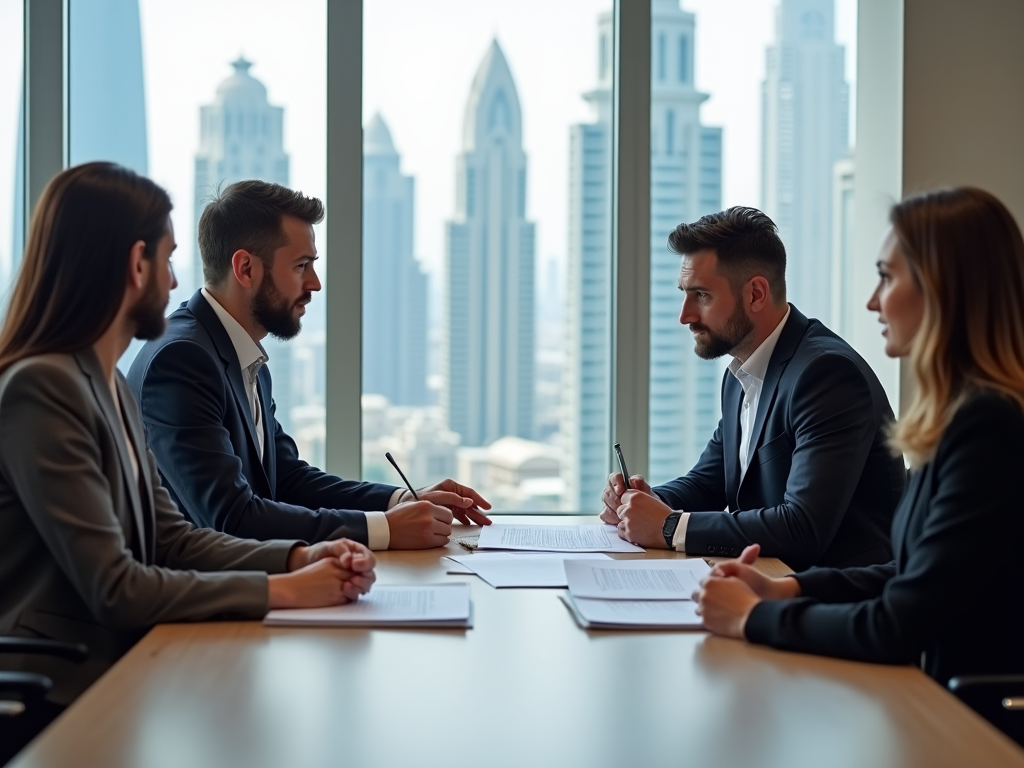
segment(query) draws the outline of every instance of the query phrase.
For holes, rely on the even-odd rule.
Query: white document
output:
[[[520,525],[496,523],[482,528],[477,549],[492,549],[561,552],[644,552],[642,548],[619,538],[615,526],[609,525]]]
[[[466,583],[395,586],[391,585],[375,586],[357,601],[346,605],[311,609],[281,609],[269,611],[263,623],[269,626],[398,626],[421,627],[469,627],[471,615],[470,588]]]
[[[598,553],[530,553],[508,552],[487,552],[468,555],[451,557],[457,564],[475,573],[494,588],[534,588],[567,587],[565,561],[579,559],[599,560],[603,562],[614,562],[606,555]]]
[[[690,600],[694,591],[699,588],[701,580],[709,574],[711,569],[702,558],[684,559],[649,560],[643,559],[596,561],[573,560],[565,564],[568,586],[573,597],[612,600]]]
[[[582,598],[574,598],[570,593],[564,593],[561,598],[570,610],[576,620],[583,628],[600,629],[699,629],[703,627],[701,618],[696,612],[697,604],[688,600],[661,601],[657,600],[597,600]]]

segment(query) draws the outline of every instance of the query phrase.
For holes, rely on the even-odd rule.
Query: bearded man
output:
[[[132,365],[127,379],[140,405],[147,438],[165,485],[183,513],[196,524],[249,539],[291,538],[314,542],[346,537],[376,549],[413,549],[446,545],[453,520],[490,524],[482,510],[490,506],[478,493],[449,479],[418,491],[418,501],[410,491],[384,484],[344,480],[302,462],[294,442],[277,420],[267,353],[260,342],[269,334],[283,340],[298,335],[306,305],[322,286],[314,268],[317,256],[313,226],[324,218],[323,203],[276,184],[251,180],[228,186],[204,209],[197,228],[205,285],[168,318],[168,332],[145,345]]]
[[[889,451],[885,440],[893,415],[884,390],[870,367],[847,343],[815,319],[809,319],[786,300],[786,251],[773,221],[760,210],[735,207],[677,227],[669,237],[669,247],[682,257],[678,288],[684,293],[680,320],[694,335],[696,355],[706,360],[732,355],[722,386],[722,418],[704,453],[688,474],[652,489],[642,476],[631,476],[628,490],[620,473],[612,474],[602,496],[604,521],[618,526],[620,537],[648,548],[669,548],[689,554],[734,557],[755,541],[764,556],[778,557],[797,570],[813,566],[848,567],[891,561],[890,530],[893,512],[907,484],[903,460]]]

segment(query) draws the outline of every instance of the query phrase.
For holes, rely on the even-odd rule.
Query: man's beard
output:
[[[252,303],[252,314],[257,323],[271,335],[280,340],[289,340],[301,331],[301,320],[294,315],[294,307],[300,303],[309,303],[312,293],[306,292],[297,302],[289,303],[282,297],[270,272],[266,271],[259,289]]]
[[[689,327],[691,331],[706,331],[706,336],[695,340],[695,352],[698,357],[707,360],[715,359],[731,352],[753,333],[754,325],[747,315],[741,303],[737,303],[736,308],[728,320],[724,329],[720,334],[712,331],[706,326],[698,323],[692,323]]]
[[[129,317],[136,325],[134,336],[138,340],[147,341],[157,339],[166,331],[166,320],[164,315],[168,301],[168,297],[160,298],[155,270],[151,275],[144,292],[130,311]]]

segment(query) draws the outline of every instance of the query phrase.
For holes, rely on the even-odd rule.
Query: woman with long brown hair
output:
[[[269,608],[331,605],[355,599],[372,585],[374,558],[362,545],[343,539],[307,547],[296,541],[249,541],[194,527],[183,518],[162,486],[153,456],[148,450],[137,405],[115,364],[133,337],[152,338],[162,333],[169,292],[175,283],[169,261],[175,245],[167,193],[148,179],[111,163],[90,163],[63,171],[49,184],[38,203],[20,273],[0,337],[0,633],[85,643],[90,656],[81,666],[22,658],[14,666],[51,675],[55,684],[51,699],[56,710],[68,703],[155,623],[220,618],[261,618]]]
[[[956,675],[1024,672],[1024,574],[1018,550],[1024,535],[1024,507],[1020,479],[1024,471],[1024,240],[1011,214],[994,196],[977,188],[956,188],[911,197],[893,206],[878,265],[880,282],[867,307],[879,314],[888,356],[909,358],[915,394],[890,436],[893,450],[906,456],[911,468],[909,487],[894,515],[892,541],[896,558],[892,563],[862,568],[816,569],[781,579],[765,578],[750,566],[759,549],[751,546],[739,559],[718,565],[697,595],[706,627],[714,632],[780,648],[865,661],[903,664],[921,661],[926,672],[943,684]]]

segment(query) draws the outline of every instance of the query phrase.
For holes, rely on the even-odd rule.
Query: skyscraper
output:
[[[698,109],[708,96],[695,91],[693,78],[695,16],[680,9],[678,0],[655,0],[652,11],[650,419],[648,479],[657,483],[684,473],[697,460],[719,419],[720,367],[695,357],[690,336],[678,323],[680,297],[677,287],[679,257],[668,251],[667,236],[676,225],[721,208],[721,128],[702,126]],[[594,122],[570,128],[570,201],[566,371],[563,426],[567,451],[565,477],[569,509],[590,509],[596,503],[607,474],[610,456],[610,402],[609,379],[611,329],[609,323],[610,283],[611,161],[612,15],[608,13],[599,17],[598,87],[584,96],[594,110]]]
[[[849,93],[844,77],[844,48],[834,42],[834,0],[781,0],[776,15],[776,43],[767,49],[762,116],[762,207],[778,226],[788,254],[787,281],[789,298],[808,316],[830,319],[833,167],[847,152]]]
[[[223,187],[240,180],[259,179],[284,185],[289,184],[289,159],[283,148],[283,126],[284,108],[269,105],[266,87],[249,73],[252,63],[241,57],[231,63],[234,73],[218,85],[214,103],[200,107],[200,146],[195,159],[194,211],[196,232],[201,214],[210,197]],[[196,249],[193,278],[195,289],[204,284],[201,260]]]
[[[113,161],[144,174],[148,173],[148,153],[141,31],[138,0],[78,0],[69,4],[68,19],[70,44],[68,53],[70,74],[68,93],[69,123],[69,160],[72,165],[95,160]],[[23,134],[24,94],[22,94],[19,120],[12,246],[12,276],[18,269],[24,247],[25,223],[24,201],[19,193],[24,182],[24,138]]]
[[[442,369],[444,378],[442,403],[450,429],[461,435],[463,445],[482,446],[504,436],[532,437],[534,378],[534,282],[535,226],[526,220],[526,156],[522,147],[521,112],[515,84],[501,48],[493,41],[475,75],[465,113],[462,150],[457,160],[456,210],[446,227],[446,289]]]
[[[199,217],[213,194],[234,182],[249,179],[258,179],[288,186],[289,180],[289,158],[283,147],[284,108],[269,104],[266,86],[249,73],[252,63],[241,57],[230,64],[235,72],[218,85],[213,103],[200,107],[200,146],[195,158],[194,211],[194,233],[198,231]],[[318,334],[308,333],[298,341],[287,344],[268,337],[263,343],[270,358],[269,365],[274,377],[274,397],[277,407],[277,417],[287,431],[293,432],[292,409],[303,400],[296,385],[303,374],[309,374],[310,367],[298,364],[310,355],[300,355],[295,345],[309,346],[319,338]],[[204,284],[200,254],[194,234],[193,286],[181,286],[185,297]],[[304,327],[318,326],[323,312],[322,303],[314,300],[303,322]]]
[[[395,149],[390,132],[380,114],[374,116],[364,130],[363,193],[363,393],[383,394],[394,405],[426,405],[428,401],[426,381],[427,319],[427,278],[413,254],[414,179],[401,173],[399,155]]]

